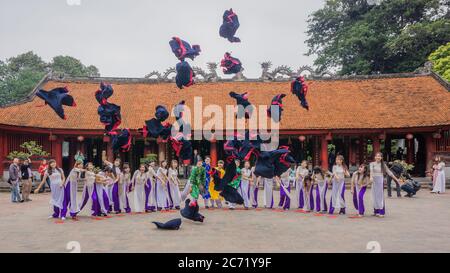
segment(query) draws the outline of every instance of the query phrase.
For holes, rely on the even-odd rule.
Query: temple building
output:
[[[220,79],[215,72],[197,71],[198,81],[191,87],[179,91],[169,76],[174,72],[170,70],[163,75],[155,72],[143,79],[125,78],[73,78],[48,74],[23,101],[0,108],[0,174],[6,171],[10,161],[6,156],[12,151],[19,151],[23,142],[33,140],[39,143],[67,172],[73,165],[77,151],[81,151],[88,161],[101,165],[101,152],[105,149],[110,160],[115,156],[112,151],[110,138],[104,135],[104,127],[99,121],[94,94],[101,81],[112,83],[115,92],[110,101],[122,107],[122,128],[129,128],[133,135],[133,145],[130,152],[119,154],[123,161],[128,162],[135,168],[146,154],[156,154],[159,160],[175,158],[173,150],[167,143],[154,139],[144,139],[138,130],[143,127],[145,120],[152,118],[156,105],[166,105],[169,109],[183,99],[192,110],[195,97],[201,97],[203,108],[215,103],[225,110],[226,105],[235,105],[235,100],[228,95],[231,90],[238,93],[249,92],[249,99],[253,105],[269,105],[273,96],[282,93],[288,95],[283,101],[284,110],[280,127],[280,142],[289,146],[298,160],[307,159],[313,164],[328,168],[331,163],[329,157],[333,152],[343,154],[348,165],[353,166],[372,159],[375,152],[382,151],[386,160],[401,158],[414,165],[413,174],[423,177],[430,166],[434,155],[439,154],[450,164],[450,84],[431,71],[397,74],[339,77],[331,75],[306,75],[310,87],[307,98],[310,106],[309,112],[302,108],[297,98],[290,93],[290,80],[300,71],[293,72],[284,66],[269,73],[267,64],[260,79],[247,79],[241,73],[232,79]],[[50,107],[39,107],[43,102],[33,94],[39,89],[48,90],[66,85],[78,106],[65,108],[67,120],[59,119]],[[201,156],[210,155],[214,163],[223,157],[223,140],[205,141],[192,141]],[[207,121],[208,117],[203,117],[203,122]]]

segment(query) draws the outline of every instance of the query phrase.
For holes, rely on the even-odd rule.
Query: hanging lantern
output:
[[[306,140],[306,136],[302,135],[300,137],[299,135],[299,140],[300,142],[304,142]]]
[[[433,133],[432,137],[435,139],[441,139],[442,137],[441,133],[439,132],[435,132],[437,133]]]
[[[379,135],[378,138],[380,140],[385,140],[386,139],[386,135],[387,134],[383,133]]]
[[[52,134],[50,134],[49,137],[49,141],[56,141],[57,140],[57,136]]]
[[[410,133],[409,132],[406,136],[406,139],[411,140],[414,138],[414,135]]]
[[[110,141],[110,137],[108,135],[104,135],[103,138],[103,142],[108,143]]]
[[[330,133],[329,132],[326,136],[326,140],[329,141],[333,140],[332,139],[332,134]]]
[[[81,136],[81,135],[77,137],[77,139],[79,142],[83,142],[85,140],[84,136]]]

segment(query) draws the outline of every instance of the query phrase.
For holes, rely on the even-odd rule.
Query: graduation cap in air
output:
[[[56,88],[50,91],[41,90],[37,91],[36,96],[44,100],[46,105],[49,105],[61,119],[66,119],[63,106],[71,106],[75,108],[76,104],[72,96],[68,94],[69,90],[65,87],[61,88]]]
[[[234,74],[239,73],[242,69],[242,64],[240,60],[231,56],[231,54],[227,52],[224,56],[224,59],[221,60],[221,66],[223,69],[223,73],[226,74]]]
[[[184,61],[186,57],[187,58],[194,60],[194,58],[200,54],[201,50],[199,45],[192,45],[192,46],[187,42],[183,40],[178,37],[173,37],[169,44],[172,50],[172,51],[175,55],[180,61]]]
[[[299,101],[300,99],[301,106],[307,110],[309,110],[309,106],[306,97],[308,90],[308,85],[305,81],[304,76],[300,76],[294,80],[291,84],[291,92],[298,97]]]
[[[291,154],[288,146],[280,146],[278,150],[281,152],[277,153],[275,157],[274,164],[274,175],[276,176],[280,176],[290,168],[291,164],[297,163],[295,159]]]
[[[214,168],[209,174],[214,178],[214,185],[215,183],[214,189],[220,192],[220,195],[228,202],[237,204],[241,205],[245,202],[242,197],[236,189],[229,185],[231,181],[235,179],[237,175],[235,160],[231,160],[226,167],[224,177],[220,178],[219,172]]]
[[[158,119],[154,118],[151,119],[146,121],[142,131],[144,137],[149,137],[156,138],[160,137],[164,139],[167,139],[171,134],[171,129],[172,125],[168,123],[162,124]]]
[[[131,143],[132,137],[129,129],[122,129],[119,133],[115,134],[112,135],[112,143],[113,151],[116,152],[120,151],[122,152],[126,152],[130,151],[131,147]]]
[[[219,33],[221,37],[228,39],[231,43],[237,42],[241,42],[241,40],[237,37],[235,37],[236,32],[240,26],[240,25],[237,14],[231,9],[225,11],[223,17],[223,22],[220,28]]]
[[[199,222],[203,222],[205,217],[199,213],[199,207],[197,202],[192,202],[192,204],[190,199],[186,199],[185,202],[185,206],[184,208],[180,210],[180,214],[185,218],[194,221]]]
[[[107,102],[104,104],[100,104],[98,108],[98,114],[100,117],[100,122],[104,124],[105,126],[105,130],[108,134],[109,133],[113,131],[116,130],[121,123],[121,110],[120,106],[117,105],[112,103]]]
[[[188,87],[194,84],[194,80],[195,74],[188,62],[182,61],[176,65],[176,73],[177,71],[176,80],[176,84],[179,89],[183,89],[183,87]]]
[[[262,141],[260,137],[255,134],[251,134],[249,130],[246,130],[244,136],[240,138],[240,134],[236,133],[233,139],[230,139],[224,142],[224,151],[230,158],[234,159],[236,158],[245,161],[249,160],[253,154],[257,156],[259,152]]]
[[[169,113],[165,106],[161,106],[163,105],[158,105],[155,110],[155,117],[158,121],[163,122],[169,117]]]
[[[248,93],[246,92],[242,94],[238,94],[234,92],[231,92],[229,93],[230,97],[231,97],[235,99],[238,106],[242,106],[242,109],[238,109],[237,118],[242,118],[244,117],[248,119],[251,115],[253,111],[253,106],[252,108],[251,104],[248,99]]]
[[[277,150],[269,151],[265,151],[261,152],[257,159],[255,169],[255,175],[267,178],[272,178],[276,176],[279,176],[290,168],[290,163],[296,163],[296,160],[292,156],[288,147],[286,146],[280,146]]]
[[[272,118],[275,122],[280,122],[281,120],[282,112],[283,110],[282,99],[287,96],[284,94],[277,94],[272,100],[267,110],[267,115]],[[278,107],[278,115],[272,114],[272,106],[275,106],[277,109]]]
[[[173,219],[165,223],[158,222],[154,221],[151,223],[154,223],[158,229],[173,230],[178,230],[180,227],[182,223],[181,218],[176,218],[178,219]]]
[[[102,82],[100,84],[100,89],[96,91],[95,96],[95,97],[98,102],[98,103],[103,105],[106,104],[108,99],[112,96],[114,91],[112,87],[112,85]]]
[[[192,147],[192,143],[184,138],[184,136],[180,133],[175,137],[170,137],[170,142],[172,147],[175,152],[176,156],[180,158],[183,162],[183,164],[188,165],[190,164],[191,159],[193,151]]]

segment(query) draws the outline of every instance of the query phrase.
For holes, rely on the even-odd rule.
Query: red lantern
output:
[[[85,138],[83,137],[85,136],[81,136],[81,135],[77,137],[77,139],[79,142],[83,142]]]
[[[329,141],[333,140],[332,139],[332,137],[331,133],[328,133],[326,136],[326,140]]]
[[[57,140],[57,136],[52,134],[50,134],[49,139],[49,141],[56,141]]]
[[[383,133],[378,136],[379,140],[385,140],[386,139],[386,135],[387,134]]]
[[[307,138],[303,135],[301,135],[300,137],[299,135],[299,140],[300,142],[304,142],[306,139]]]
[[[108,135],[104,135],[103,137],[103,141],[104,143],[108,143],[110,141],[110,137]]]
[[[413,134],[409,133],[406,135],[406,139],[411,140],[414,138]]]

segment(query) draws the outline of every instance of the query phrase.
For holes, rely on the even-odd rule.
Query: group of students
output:
[[[53,213],[50,217],[65,220],[68,212],[73,219],[85,208],[90,208],[92,216],[106,216],[110,213],[140,213],[180,209],[180,205],[190,196],[190,200],[196,201],[203,198],[205,208],[222,208],[224,202],[232,211],[237,205],[233,203],[227,202],[215,188],[212,172],[213,168],[218,171],[220,178],[225,175],[224,161],[219,160],[216,167],[211,166],[211,159],[207,156],[205,160],[199,159],[191,170],[189,178],[183,190],[180,189],[180,181],[178,177],[178,160],[172,160],[169,167],[168,161],[162,161],[158,167],[155,162],[143,164],[132,174],[129,164],[121,164],[121,160],[117,159],[112,163],[105,160],[103,169],[98,171],[92,163],[88,163],[84,166],[82,161],[77,161],[67,178],[54,160],[50,160],[41,182],[35,192],[39,192],[45,181],[49,180],[51,189],[51,199],[50,203],[53,207]],[[258,190],[263,187],[263,206],[268,209],[274,208],[274,187],[276,183],[280,188],[279,208],[287,210],[291,208],[291,197],[296,200],[298,208],[305,212],[315,211],[324,214],[346,214],[345,180],[350,174],[343,157],[339,154],[331,171],[322,170],[319,166],[309,170],[307,161],[302,161],[298,167],[293,166],[279,177],[269,178],[255,176],[255,169],[248,160],[243,163],[236,159],[237,174],[229,185],[235,188],[242,197],[244,209],[257,208],[259,204],[258,199]],[[374,161],[367,165],[362,163],[351,177],[351,192],[353,196],[353,203],[357,212],[356,217],[363,217],[365,213],[365,204],[364,199],[367,189],[371,185],[374,216],[384,217],[385,213],[384,182],[387,175],[399,183],[403,183],[390,170],[385,163],[381,153],[376,153]],[[79,183],[84,183],[83,192],[80,199],[77,193]],[[291,188],[295,189],[295,198],[291,193]]]

